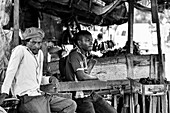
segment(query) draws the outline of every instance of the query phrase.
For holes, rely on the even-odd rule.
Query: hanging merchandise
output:
[[[4,30],[3,27],[4,26],[8,24],[9,20],[9,13],[8,11],[10,10],[7,10],[11,3],[11,1],[9,0],[4,0],[0,1],[0,81],[2,82],[5,76],[5,74],[6,68],[8,64],[8,60],[10,56],[10,46],[9,44],[12,39],[13,30]]]

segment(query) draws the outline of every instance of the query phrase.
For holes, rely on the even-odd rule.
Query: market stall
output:
[[[123,107],[122,111],[131,113],[140,112],[139,108],[135,108],[139,107],[138,98],[138,94],[143,86],[141,82],[134,86],[134,81],[139,83],[139,79],[147,77],[160,80],[160,87],[156,87],[152,92],[151,97],[155,92],[164,92],[159,99],[161,99],[154,102],[149,101],[152,106],[150,106],[149,113],[154,113],[153,106],[158,106],[156,102],[162,103],[159,112],[161,108],[162,113],[167,113],[166,102],[167,101],[166,94],[167,89],[166,89],[164,81],[165,77],[164,72],[164,59],[161,48],[161,40],[159,24],[158,13],[157,0],[152,0],[151,2],[152,8],[142,7],[136,2],[132,0],[126,1],[119,0],[115,1],[109,0],[89,0],[91,1],[83,0],[64,0],[66,1],[52,0],[47,1],[45,0],[24,0],[22,1],[14,0],[13,5],[14,9],[13,22],[13,28],[14,34],[13,41],[11,47],[12,48],[19,44],[19,29],[23,30],[27,27],[32,26],[43,27],[49,38],[45,39],[48,41],[53,39],[59,43],[58,39],[61,38],[61,33],[63,30],[60,23],[57,28],[51,25],[46,28],[42,18],[46,18],[45,14],[52,15],[51,17],[58,21],[51,22],[55,24],[59,21],[63,21],[62,25],[66,26],[67,28],[73,24],[71,23],[75,23],[76,29],[81,31],[80,24],[87,25],[94,25],[105,26],[117,24],[118,25],[123,23],[128,22],[128,46],[127,53],[121,56],[101,58],[97,58],[98,62],[93,71],[92,74],[97,74],[101,81],[93,81],[71,82],[60,82],[60,87],[58,90],[54,89],[48,89],[50,93],[59,94],[63,96],[67,96],[71,97],[69,91],[86,90],[93,90],[97,91],[100,95],[111,95],[111,101],[114,107],[117,109],[117,96],[123,95]],[[156,23],[157,27],[158,51],[159,53],[156,55],[133,55],[133,17],[134,7],[139,8],[146,10],[152,10],[152,15],[153,23]],[[45,69],[47,72],[50,66],[50,71],[54,71],[50,74],[58,73],[58,63],[57,61],[53,63],[47,61],[47,54],[48,50],[45,44],[44,48],[46,60],[45,62],[46,66]],[[143,108],[143,113],[146,113],[145,107],[145,103],[140,106],[142,110]],[[28,13],[30,14],[27,19],[20,17],[25,15]],[[145,94],[141,91],[143,101],[144,100]],[[34,23],[30,23],[30,21],[33,17],[37,17],[33,19]],[[129,8],[126,7],[125,2],[128,2]],[[58,30],[57,36],[55,35],[56,29]],[[155,100],[155,96],[151,99]],[[31,15],[32,11],[35,14]],[[49,27],[52,29],[46,29]],[[20,10],[22,11],[20,14]],[[116,70],[112,70],[116,68]]]

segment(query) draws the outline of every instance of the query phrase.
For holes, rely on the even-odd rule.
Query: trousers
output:
[[[18,112],[21,113],[75,113],[76,107],[77,109],[77,104],[73,100],[60,97],[59,97],[55,95],[52,95],[47,94],[43,95],[35,96],[30,96],[24,95],[26,96],[19,97],[20,101],[20,103],[18,107]]]
[[[91,96],[83,98],[75,99],[74,99],[76,102],[78,106],[77,107],[76,113],[117,113],[117,110],[107,102],[106,101],[105,99],[104,99],[99,95],[95,93],[91,94]]]

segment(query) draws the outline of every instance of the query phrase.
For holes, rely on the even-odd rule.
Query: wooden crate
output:
[[[167,92],[168,88],[166,84],[142,84],[137,81],[133,80],[130,80],[131,85],[132,87],[132,91],[135,92],[136,92],[143,95],[150,95],[154,96],[159,95],[163,95]]]

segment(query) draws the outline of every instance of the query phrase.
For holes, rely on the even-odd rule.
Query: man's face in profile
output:
[[[93,46],[93,39],[91,35],[86,35],[82,36],[80,41],[79,44],[81,48],[85,51],[91,51]]]

